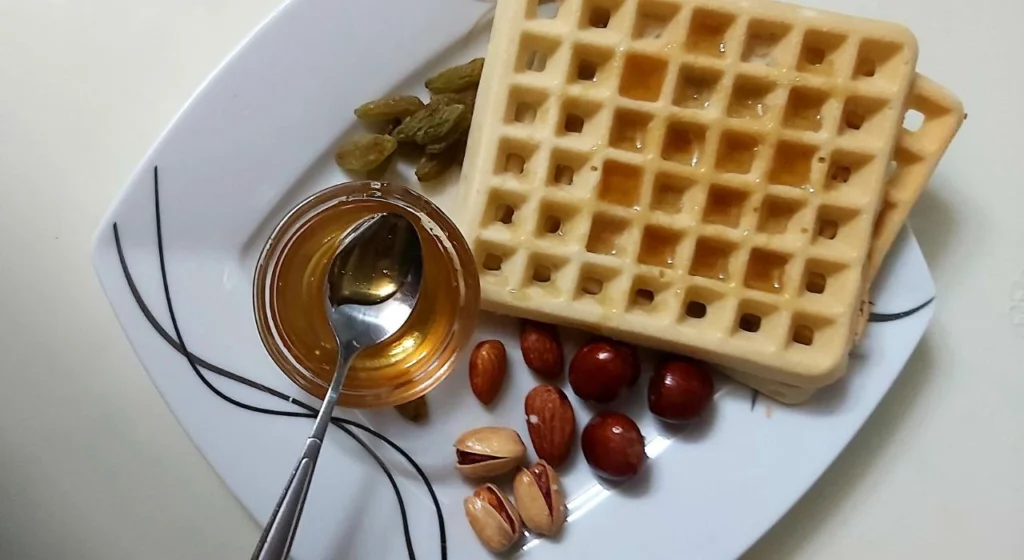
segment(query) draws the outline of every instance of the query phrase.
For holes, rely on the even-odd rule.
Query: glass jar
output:
[[[475,326],[480,296],[479,279],[469,246],[453,222],[427,198],[403,186],[371,181],[339,184],[312,195],[289,212],[271,234],[257,263],[254,282],[254,303],[257,326],[266,350],[288,378],[313,396],[324,399],[337,361],[337,344],[327,318],[324,297],[324,284],[330,263],[345,232],[364,218],[384,211],[405,214],[417,228],[423,251],[424,269],[420,297],[406,325],[388,339],[361,352],[348,373],[338,404],[353,408],[391,406],[410,401],[426,394],[450,373],[459,350],[466,344]]]

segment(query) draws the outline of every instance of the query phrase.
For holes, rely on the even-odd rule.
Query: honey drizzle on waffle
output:
[[[908,113],[914,111],[920,113],[921,123],[915,130],[904,128],[900,133],[885,187],[885,205],[875,222],[869,259],[865,274],[868,287],[877,274],[885,257],[914,205],[927,185],[941,158],[956,135],[966,117],[962,103],[955,95],[927,77],[919,74],[915,79],[906,107]],[[804,402],[814,394],[815,389],[777,383],[769,379],[739,373],[733,377],[763,393],[789,404]],[[858,339],[862,335],[869,319],[868,289],[865,289],[864,303],[855,334]]]
[[[915,39],[902,27],[769,2],[625,0],[566,0],[554,19],[536,19],[536,3],[500,0],[498,6],[463,175],[463,228],[479,261],[485,308],[585,328],[653,347],[683,352],[794,384],[823,385],[841,375],[886,170],[916,60]]]

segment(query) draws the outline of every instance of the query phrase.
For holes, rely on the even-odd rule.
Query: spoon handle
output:
[[[284,560],[288,557],[299,523],[325,435],[345,377],[355,353],[354,351],[343,351],[335,374],[317,417],[311,434],[307,440],[302,453],[268,521],[252,555],[251,560]]]

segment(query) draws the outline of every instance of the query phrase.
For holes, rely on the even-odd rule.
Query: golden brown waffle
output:
[[[881,205],[883,183],[916,61],[916,40],[903,27],[771,2],[628,0],[565,0],[554,19],[539,19],[535,1],[499,0],[463,172],[461,226],[478,260],[485,309],[585,328],[648,346],[683,353],[802,386],[821,386],[841,375],[858,305],[874,219]]]
[[[901,130],[885,187],[885,204],[875,223],[869,259],[865,271],[866,285],[870,285],[880,268],[885,256],[931,177],[941,158],[957,133],[966,116],[962,103],[955,95],[927,77],[917,74],[906,107],[908,116],[904,118],[905,127],[911,122],[913,113],[918,113],[919,126],[912,130],[905,128]],[[816,389],[784,384],[746,373],[730,371],[731,376],[769,396],[786,403],[795,404],[806,401],[813,395]],[[870,308],[865,290],[863,309],[854,335],[859,338],[867,324]]]

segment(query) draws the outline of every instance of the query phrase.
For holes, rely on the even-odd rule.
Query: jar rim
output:
[[[354,390],[346,384],[339,399],[339,404],[352,408],[361,408],[397,405],[425,395],[451,372],[459,354],[474,330],[480,298],[479,278],[469,245],[455,223],[427,197],[403,185],[376,181],[352,181],[331,186],[310,195],[290,209],[274,228],[263,247],[256,264],[253,282],[253,303],[257,329],[266,351],[284,375],[306,392],[318,398],[324,398],[327,387],[323,380],[304,367],[281,341],[281,327],[274,319],[274,302],[270,292],[273,278],[294,239],[317,215],[340,204],[365,200],[378,200],[394,204],[420,218],[421,235],[428,234],[438,241],[439,247],[451,257],[449,263],[459,284],[460,297],[451,299],[455,318],[452,330],[440,345],[446,349],[435,359],[423,364],[409,380],[396,386]]]

